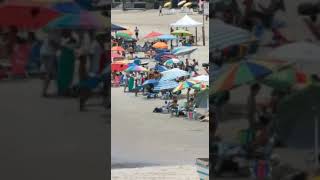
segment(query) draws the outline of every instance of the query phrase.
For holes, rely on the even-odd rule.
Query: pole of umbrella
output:
[[[318,159],[319,153],[318,155],[319,150],[319,146],[318,133],[319,133],[318,130],[319,132],[318,126],[319,128],[318,124],[319,126],[319,121],[316,109],[316,107],[313,107],[313,108],[315,112],[314,120],[315,122],[315,139],[314,137],[315,141],[315,167],[318,168],[319,164],[319,157]]]
[[[203,24],[202,28],[203,42],[203,46],[205,46],[205,19],[204,10],[202,14],[203,14]]]

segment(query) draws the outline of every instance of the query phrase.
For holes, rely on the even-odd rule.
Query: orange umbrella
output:
[[[168,47],[168,45],[166,43],[162,42],[158,42],[156,43],[151,47],[153,47],[159,49],[167,49]]]
[[[112,47],[111,51],[126,51],[120,46],[115,46],[113,47]]]

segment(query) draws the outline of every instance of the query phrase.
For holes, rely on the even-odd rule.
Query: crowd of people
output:
[[[18,78],[27,78],[33,74],[40,76],[43,80],[42,97],[61,96],[70,96],[77,97],[80,95],[84,95],[82,91],[95,89],[102,84],[106,83],[105,79],[107,71],[107,60],[109,55],[107,49],[107,43],[109,42],[104,34],[98,34],[92,30],[85,31],[57,30],[49,30],[44,34],[32,32],[20,32],[13,27],[8,33],[2,33],[2,56],[9,59],[10,69],[6,73],[7,77]],[[54,79],[56,92],[49,93],[49,88]],[[84,110],[86,100],[80,99],[80,111]],[[100,81],[93,83],[97,78]],[[73,77],[76,73],[79,77]]]

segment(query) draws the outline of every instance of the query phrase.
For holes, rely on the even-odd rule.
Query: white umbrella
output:
[[[294,43],[291,43],[286,45],[280,46],[282,47],[277,48],[267,55],[270,58],[272,58],[284,60],[295,63],[299,63],[300,64],[305,63],[320,62],[319,60],[320,54],[320,47],[319,45],[307,42],[298,42]]]
[[[189,48],[184,48],[180,49],[174,53],[173,54],[177,56],[181,56],[188,55],[192,53],[196,50],[197,50],[197,48],[193,48],[191,47]]]
[[[191,78],[193,80],[202,82],[206,84],[207,86],[209,83],[209,76],[207,75],[202,75],[198,76]]]
[[[166,71],[160,73],[163,75],[161,79],[162,80],[174,80],[181,77],[188,76],[189,76],[189,73],[185,71],[181,70],[178,68],[176,68]]]

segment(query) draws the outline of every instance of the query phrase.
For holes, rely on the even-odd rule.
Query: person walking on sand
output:
[[[139,30],[137,26],[136,25],[134,32],[135,30],[135,34],[137,41],[139,38]]]
[[[261,88],[262,87],[258,84],[253,84],[250,88],[250,93],[247,100],[247,110],[248,120],[249,128],[251,129],[255,129],[257,112],[257,108],[256,97],[258,94]]]
[[[160,4],[159,9],[159,16],[163,16],[162,10],[162,6]]]

